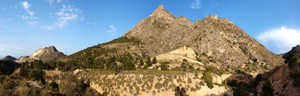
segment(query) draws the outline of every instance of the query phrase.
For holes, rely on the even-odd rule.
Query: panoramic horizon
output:
[[[197,20],[202,20],[207,16],[215,14],[220,18],[226,18],[230,20],[256,40],[265,46],[272,52],[278,54],[288,52],[293,47],[300,43],[300,32],[299,27],[300,23],[299,1],[292,1],[294,0],[284,1],[277,0],[275,1],[222,1],[212,0],[208,1],[200,0],[193,0],[181,1],[177,0],[153,1],[149,0],[145,1],[134,0],[128,1],[119,1],[115,0],[111,1],[97,1],[95,0],[87,2],[83,1],[55,0],[43,0],[39,1],[29,0],[2,0],[1,2],[0,17],[0,38],[2,38],[0,41],[0,58],[10,55],[17,58],[21,56],[29,56],[36,50],[47,46],[54,46],[60,51],[68,55],[98,44],[107,42],[122,36],[126,32],[134,27],[139,21],[148,17],[159,5],[163,5],[165,9],[177,17],[182,16],[187,18],[193,23]]]

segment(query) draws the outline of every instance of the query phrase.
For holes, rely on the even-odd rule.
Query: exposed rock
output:
[[[10,60],[15,61],[16,59],[16,58],[9,55],[0,60]]]
[[[16,62],[20,63],[27,62],[25,61],[30,62],[34,60],[40,60],[44,62],[54,61],[65,58],[67,56],[64,53],[60,52],[53,46],[48,46],[50,47],[44,47],[35,51],[31,56],[22,56],[17,60],[16,61]]]

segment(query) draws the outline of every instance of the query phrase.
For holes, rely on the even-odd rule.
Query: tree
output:
[[[156,64],[157,62],[157,60],[155,56],[152,61],[152,64]]]
[[[146,62],[147,66],[152,66],[152,63],[150,57],[147,57],[147,61]]]
[[[258,85],[259,81],[263,80],[262,79],[262,74],[259,74],[256,76],[255,83],[254,82],[255,86]]]
[[[262,88],[263,94],[263,96],[273,96],[273,89],[271,83],[267,78],[265,81],[265,83]]]
[[[288,63],[289,69],[294,69],[300,66],[300,59],[296,56],[293,54],[292,53],[288,54],[288,56],[286,58],[285,63]]]
[[[144,62],[141,58],[140,60],[140,65],[143,66],[144,64]]]

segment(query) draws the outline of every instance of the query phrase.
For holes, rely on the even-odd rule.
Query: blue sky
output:
[[[216,14],[222,18],[227,18],[240,27],[251,36],[264,45],[272,52],[279,54],[280,53],[287,52],[293,46],[300,44],[300,1],[298,0],[0,0],[0,58],[9,55],[16,57],[30,55],[36,50],[45,46],[55,45],[58,50],[63,52],[68,55],[81,50],[87,47],[110,41],[123,35],[128,30],[132,28],[141,20],[148,17],[159,5],[164,5],[164,8],[170,12],[175,16],[185,16],[193,22],[198,19],[202,19],[211,14]]]

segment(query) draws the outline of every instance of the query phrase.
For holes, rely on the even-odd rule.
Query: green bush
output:
[[[49,83],[50,89],[53,93],[54,92],[58,92],[59,91],[58,87],[59,89],[59,85],[53,80],[54,81],[51,81],[50,85]]]
[[[43,84],[45,84],[44,73],[41,69],[38,69],[36,68],[32,70],[28,73],[28,78],[32,80],[41,81],[42,81]]]
[[[166,64],[164,63],[163,62],[160,66],[161,70],[168,70],[168,68]]]
[[[249,94],[246,90],[246,88],[242,86],[240,86],[233,89],[234,92],[233,93],[234,96],[248,96]]]
[[[213,80],[212,82],[213,78],[211,74],[211,72],[206,70],[206,71],[203,72],[203,74],[202,79],[206,82],[208,87],[211,89],[213,88]]]

